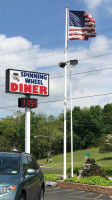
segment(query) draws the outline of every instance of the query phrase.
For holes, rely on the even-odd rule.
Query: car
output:
[[[36,161],[30,154],[17,151],[0,151],[0,200],[44,200],[44,194],[45,188],[44,177],[43,173],[42,173],[38,163]]]

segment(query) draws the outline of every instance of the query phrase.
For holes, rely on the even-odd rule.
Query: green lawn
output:
[[[92,149],[80,150],[74,151],[74,166],[83,166],[85,162],[85,155],[86,153],[90,153],[90,157],[88,158],[93,158],[95,159],[97,164],[100,164],[103,168],[103,166],[106,167],[112,167],[112,152],[108,153],[99,153],[99,149],[97,148],[90,148]],[[52,163],[47,163],[47,160],[45,159],[38,160],[39,163],[42,164],[40,163],[44,164],[44,167],[53,168],[63,168],[63,155],[61,154],[59,155],[52,156]],[[67,153],[67,168],[70,167],[71,163],[71,153]]]

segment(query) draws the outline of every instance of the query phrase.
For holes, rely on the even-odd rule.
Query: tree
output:
[[[111,152],[112,150],[112,134],[107,134],[109,135],[103,135],[101,139],[100,140],[100,145],[99,152],[103,153],[106,152]]]
[[[97,146],[99,141],[99,137],[101,137],[103,129],[103,114],[102,110],[100,106],[91,106],[90,108],[86,108],[80,109],[80,107],[74,107],[73,111],[73,131],[74,145],[74,149],[81,149],[86,148],[92,146]],[[70,120],[71,116],[70,115],[70,111],[68,111],[67,114],[67,134],[68,148],[69,152],[71,148],[71,131],[70,133],[71,127]]]
[[[46,137],[48,132],[47,123],[47,117],[45,115],[41,114],[35,115],[35,113],[32,113],[31,116],[31,151],[33,155],[37,158],[41,158],[46,156],[47,152],[46,154],[47,148],[47,137]]]
[[[0,122],[0,149],[5,150],[10,150],[15,147],[16,135],[16,121],[11,117],[7,117],[6,119],[2,119]]]
[[[97,146],[99,143],[99,138],[108,134],[112,135],[112,104],[106,104],[103,109],[99,106],[92,106],[89,108],[86,107],[81,109],[80,107],[74,107],[72,112],[73,114],[73,139],[74,149],[82,149],[87,148],[91,146]],[[47,157],[47,152],[61,153],[63,152],[64,122],[64,115],[62,112],[56,119],[52,114],[48,117],[41,113],[37,115],[33,112],[31,112],[31,153],[37,158]],[[0,149],[5,150],[9,150],[12,148],[17,148],[18,150],[25,151],[25,114],[23,114],[18,110],[15,117],[11,116],[1,120],[0,123]],[[69,109],[67,112],[67,151],[71,151],[71,112]]]
[[[112,103],[105,105],[103,110],[104,122],[104,130],[105,132],[103,133],[108,134],[112,134]]]

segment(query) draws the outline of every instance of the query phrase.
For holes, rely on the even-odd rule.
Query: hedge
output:
[[[79,178],[75,177],[71,178],[68,178],[63,181],[67,182],[70,182],[79,183],[92,185],[107,186],[112,186],[112,181],[110,180],[108,180],[102,177],[98,176],[91,176],[93,177]]]

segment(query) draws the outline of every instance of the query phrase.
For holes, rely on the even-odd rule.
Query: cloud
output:
[[[106,9],[104,10],[107,11],[111,14],[112,14],[112,8],[111,10],[112,6],[112,1],[110,0],[95,0],[93,1],[87,0],[82,1],[84,2],[89,11],[95,12],[98,8]]]
[[[96,9],[97,7],[101,5],[102,2],[102,0],[94,0],[94,1],[90,1],[90,0],[84,0],[85,3],[89,9]],[[103,0],[104,1],[104,0]]]
[[[105,53],[109,51],[112,43],[112,40],[107,38],[107,37],[103,35],[100,35],[93,39],[90,45],[91,51],[90,51],[92,55],[99,53],[100,54],[101,53]]]
[[[1,117],[8,115],[12,115],[16,110],[20,110],[24,113],[24,109],[21,109],[17,107],[18,98],[23,95],[5,94],[5,70],[8,68],[32,71],[38,71],[50,74],[50,96],[45,98],[43,97],[37,97],[39,103],[38,108],[33,111],[37,113],[42,112],[48,115],[52,114],[57,117],[63,111],[64,105],[64,69],[58,67],[58,63],[64,60],[64,50],[60,48],[52,50],[53,49],[47,49],[41,50],[39,45],[33,46],[31,42],[22,37],[16,37],[8,38],[4,35],[0,35],[0,98],[0,103],[1,107],[5,107],[5,109],[1,109],[0,116]],[[89,48],[83,48],[82,51],[80,46],[73,48],[69,48],[68,56],[68,60],[74,59],[74,55],[79,61],[78,65],[72,68],[72,86],[73,106],[88,107],[92,105],[103,105],[110,102],[112,98],[96,97],[87,97],[88,96],[92,96],[100,94],[110,93],[112,91],[111,88],[112,83],[111,74],[112,70],[110,69],[102,71],[87,72],[97,70],[104,68],[111,67],[112,63],[111,58],[111,54],[106,56],[102,56],[98,57],[98,55],[104,54],[112,51],[111,45],[112,41],[106,37],[101,35],[91,40]],[[67,98],[70,99],[70,87],[69,66],[68,64],[67,74],[68,72],[67,85]],[[70,101],[68,99],[67,104],[68,110],[70,107]],[[84,97],[86,98],[77,98],[79,97]]]

